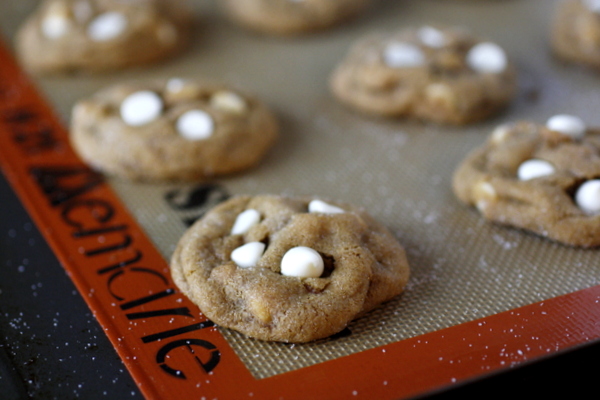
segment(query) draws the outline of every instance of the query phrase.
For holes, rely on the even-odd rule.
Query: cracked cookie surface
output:
[[[461,28],[439,28],[425,25],[419,28],[411,28],[389,33],[373,33],[358,41],[334,70],[330,78],[331,91],[338,100],[354,109],[368,114],[389,117],[409,117],[444,124],[462,124],[484,119],[504,108],[514,97],[516,89],[516,69],[502,48],[496,44],[477,38]]]
[[[102,90],[90,97],[79,101],[74,107],[72,114],[70,137],[72,145],[81,158],[93,168],[109,174],[135,180],[179,181],[194,180],[241,171],[256,165],[273,145],[278,135],[278,124],[272,112],[259,100],[222,85],[207,84],[196,81],[175,78],[165,81],[137,82],[119,84]]]
[[[494,222],[519,228],[568,245],[584,247],[594,247],[600,245],[600,168],[600,131],[586,127],[579,118],[567,115],[558,115],[548,120],[547,125],[524,121],[499,126],[482,146],[471,152],[456,170],[453,179],[453,189],[459,200],[478,209],[484,218]]]
[[[175,284],[197,305],[206,316],[217,324],[262,340],[289,342],[306,342],[330,336],[342,330],[349,322],[402,292],[408,280],[409,269],[404,250],[390,232],[363,211],[350,205],[339,203],[325,203],[333,208],[314,208],[311,199],[304,199],[265,195],[261,196],[237,196],[217,206],[191,227],[181,239],[172,257],[171,269]],[[315,258],[322,261],[319,275],[312,274],[312,270],[299,268],[290,273],[288,267],[311,267]],[[241,256],[241,260],[252,261],[247,265],[237,265],[236,250],[252,245],[253,249]],[[246,221],[244,229],[239,230],[240,220]],[[256,217],[248,218],[249,209]]]
[[[239,24],[254,30],[265,33],[286,35],[306,33],[321,30],[340,23],[345,20],[356,15],[370,4],[372,0],[238,0],[221,0],[220,4],[228,16]]]
[[[131,66],[151,63],[171,56],[182,50],[187,44],[192,22],[189,11],[180,0],[167,1],[153,0],[119,1],[113,0],[45,0],[25,22],[19,30],[16,40],[16,49],[21,60],[28,69],[36,73],[59,73],[75,71],[104,72]]]

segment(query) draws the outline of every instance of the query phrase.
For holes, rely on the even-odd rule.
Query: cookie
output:
[[[338,100],[354,109],[367,114],[389,117],[410,117],[442,124],[464,124],[484,119],[504,108],[514,96],[516,91],[516,73],[515,68],[502,48],[495,43],[480,40],[462,29],[423,26],[417,29],[411,28],[396,32],[371,34],[358,41],[335,69],[330,78],[331,91]]]
[[[171,260],[172,277],[179,288],[216,324],[262,340],[300,343],[328,337],[342,330],[349,322],[402,292],[408,280],[409,268],[404,249],[390,232],[361,209],[347,204],[328,202],[316,199],[263,195],[234,197],[217,206],[191,227],[180,240]]]
[[[168,1],[150,0],[124,1],[112,0],[45,0],[25,22],[18,31],[16,38],[16,49],[20,59],[27,69],[36,73],[61,73],[73,71],[104,72],[131,66],[146,64],[170,57],[184,48],[187,43],[191,24],[190,13],[184,6],[181,0]]]
[[[460,201],[477,208],[484,218],[497,223],[517,227],[565,244],[580,247],[592,247],[600,245],[600,130],[587,128],[580,118],[561,114],[550,118],[545,125],[525,121],[499,126],[482,146],[471,153],[456,170],[453,179],[454,192]]]
[[[241,171],[257,164],[265,155],[278,136],[278,124],[272,112],[259,100],[224,86],[200,83],[196,81],[174,78],[166,81],[136,82],[121,84],[102,90],[89,98],[79,101],[73,108],[70,133],[71,142],[75,150],[93,169],[132,180],[169,181],[194,180]]]
[[[301,34],[328,28],[358,14],[370,4],[373,0],[238,0],[221,0],[220,3],[228,17],[237,23],[247,28],[264,33],[283,35]]]
[[[556,55],[562,59],[571,62],[589,66],[596,68],[600,68],[600,0],[567,0],[561,2],[556,11],[555,20],[552,27],[551,38],[552,47]]]

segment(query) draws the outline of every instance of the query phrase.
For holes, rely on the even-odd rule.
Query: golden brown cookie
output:
[[[568,115],[556,115],[548,120],[546,125],[529,122],[520,122],[500,126],[491,135],[484,145],[472,152],[454,172],[453,188],[456,195],[462,202],[476,207],[486,219],[498,223],[524,229],[556,241],[575,246],[591,247],[600,245],[600,130],[587,128],[580,118]]]
[[[561,58],[565,60],[583,65],[587,65],[596,68],[600,68],[600,0],[567,0],[561,2],[557,9],[551,35],[551,41],[554,52]]]
[[[45,0],[20,28],[16,40],[16,50],[25,67],[37,73],[57,73],[81,70],[91,72],[103,72],[157,61],[168,57],[180,51],[187,44],[191,24],[190,13],[181,1],[141,0],[128,1],[108,0]]]
[[[171,268],[175,283],[197,305],[206,316],[217,324],[262,340],[289,342],[306,342],[330,336],[342,330],[349,322],[402,292],[408,280],[409,269],[404,250],[391,233],[362,210],[350,205],[310,199],[264,195],[255,197],[239,196],[220,204],[193,225],[181,239],[172,257]]]
[[[239,0],[221,0],[220,3],[226,13],[231,19],[248,28],[265,33],[287,35],[304,33],[321,30],[340,23],[345,20],[356,15],[370,4],[373,0]]]
[[[515,68],[501,47],[491,42],[481,40],[459,28],[439,28],[431,26],[423,26],[417,29],[405,29],[397,32],[372,34],[358,41],[334,71],[330,79],[331,90],[338,100],[354,109],[368,114],[391,117],[410,117],[445,124],[463,124],[483,119],[497,112],[510,102],[516,92],[516,75]]]
[[[73,109],[71,127],[71,143],[81,158],[93,168],[109,174],[136,180],[192,180],[236,172],[252,167],[260,161],[275,141],[278,133],[278,123],[269,109],[259,100],[223,86],[205,84],[195,81],[174,78],[167,81],[124,83],[107,88],[86,99],[79,101]]]

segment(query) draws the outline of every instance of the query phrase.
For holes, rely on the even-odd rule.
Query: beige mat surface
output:
[[[373,9],[357,20],[336,29],[300,38],[277,38],[251,34],[236,27],[223,18],[213,2],[192,2],[200,18],[191,50],[176,59],[147,69],[124,71],[108,75],[34,78],[67,124],[73,102],[105,86],[129,79],[165,77],[203,77],[230,84],[259,96],[274,108],[282,124],[281,140],[258,168],[243,174],[194,185],[149,185],[111,180],[111,184],[168,260],[188,221],[202,214],[208,206],[228,194],[284,193],[294,195],[312,195],[341,200],[365,207],[374,217],[386,224],[406,247],[413,272],[406,293],[350,325],[351,335],[334,340],[302,345],[271,344],[249,339],[230,330],[223,333],[254,376],[263,378],[440,329],[599,284],[600,266],[597,250],[572,249],[514,229],[488,224],[473,210],[464,207],[454,198],[449,185],[454,168],[471,149],[483,142],[493,127],[503,122],[524,119],[543,121],[557,113],[577,114],[591,125],[600,125],[600,74],[557,62],[548,51],[548,33],[555,1],[520,0],[502,1],[417,0],[413,1],[390,0],[377,3]],[[328,91],[326,79],[354,40],[373,30],[388,30],[425,23],[438,23],[463,26],[504,46],[519,68],[519,97],[504,113],[484,123],[451,128],[406,121],[372,119],[358,115],[338,104]],[[11,41],[17,26],[37,2],[24,0],[3,2],[0,23],[5,40]],[[194,193],[208,193],[208,204],[188,203]]]

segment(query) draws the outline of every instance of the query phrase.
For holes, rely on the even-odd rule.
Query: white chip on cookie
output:
[[[248,107],[246,101],[239,95],[231,91],[222,90],[217,92],[211,97],[210,102],[211,106],[221,110],[238,114],[242,114],[247,111]]]
[[[550,163],[544,160],[538,159],[531,159],[522,163],[519,167],[517,173],[518,178],[523,181],[533,179],[540,177],[547,176],[553,174],[555,170],[554,166]]]
[[[255,266],[262,256],[266,247],[265,243],[259,242],[250,242],[233,250],[231,254],[231,260],[240,267],[245,268],[250,268]]]
[[[183,90],[186,85],[187,81],[181,78],[170,78],[167,82],[165,86],[167,91],[170,92],[175,93],[180,91]]]
[[[41,27],[42,33],[48,38],[52,39],[56,39],[63,36],[68,33],[71,28],[71,21],[67,17],[60,15],[48,15],[42,20]]]
[[[343,213],[346,211],[339,207],[332,205],[320,200],[312,200],[308,206],[308,211],[311,213],[317,213],[334,214]]]
[[[430,26],[422,26],[417,32],[420,41],[425,45],[432,48],[442,48],[448,44],[448,40],[445,34],[440,30]]]
[[[571,137],[574,139],[581,139],[585,134],[587,128],[584,122],[578,117],[570,115],[564,114],[560,114],[552,117],[548,120],[546,124],[547,128],[551,130]]]
[[[147,90],[141,90],[133,93],[124,99],[120,107],[120,111],[121,117],[126,124],[132,126],[140,126],[152,122],[160,116],[163,110],[163,102],[161,97],[155,92]]]
[[[324,261],[318,252],[311,248],[303,246],[298,246],[287,251],[284,255],[281,261],[281,272],[283,275],[297,277],[320,277],[324,270]]]
[[[119,12],[111,11],[99,15],[90,22],[87,31],[88,35],[93,41],[102,42],[112,40],[120,36],[126,29],[128,25],[128,20],[126,16]]]
[[[489,42],[482,42],[472,47],[467,54],[466,61],[470,68],[481,73],[501,73],[507,68],[508,62],[507,57],[503,49],[495,43]]]
[[[575,195],[575,199],[576,203],[580,209],[587,213],[592,214],[596,214],[600,213],[600,179],[595,179],[587,181],[579,187]]]
[[[182,101],[193,101],[199,99],[201,96],[201,86],[196,82],[180,78],[171,78],[166,82],[164,94],[166,103],[174,103]]]
[[[179,117],[176,126],[180,135],[189,140],[201,140],[209,138],[214,132],[214,122],[212,118],[209,114],[202,110],[194,109],[186,112]]]
[[[48,5],[47,10],[41,21],[40,27],[44,36],[50,39],[56,39],[64,36],[71,30],[72,26],[71,13],[68,5],[61,2],[53,2]]]
[[[423,51],[417,46],[409,43],[401,42],[392,42],[386,46],[383,56],[385,64],[393,68],[407,68],[418,67],[424,65],[426,61]]]
[[[490,182],[482,181],[474,186],[473,191],[473,196],[475,199],[475,205],[480,211],[484,211],[490,203],[496,202],[497,198],[497,193],[494,187]]]
[[[239,214],[236,219],[232,228],[231,233],[232,235],[243,234],[247,233],[251,228],[260,222],[261,216],[257,210],[253,209],[248,209]]]
[[[496,144],[500,144],[504,142],[507,138],[508,137],[511,130],[510,126],[508,124],[504,124],[499,126],[495,128],[491,135],[491,141]]]

